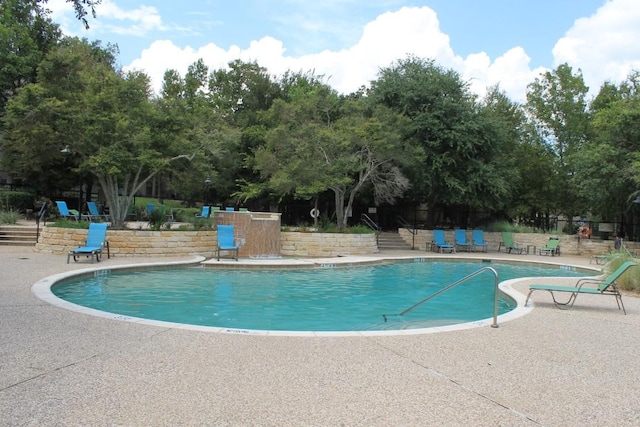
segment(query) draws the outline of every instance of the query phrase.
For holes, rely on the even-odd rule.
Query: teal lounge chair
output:
[[[434,240],[432,244],[438,252],[442,253],[444,252],[455,253],[456,251],[454,246],[449,243],[445,241],[445,235],[444,230],[434,229],[433,234]]]
[[[502,232],[503,240],[500,245],[503,246],[505,247],[505,251],[509,253],[516,252],[521,255],[525,248],[521,246],[513,241],[513,237],[511,232]],[[500,246],[499,247],[499,252],[500,250]]]
[[[477,248],[481,248],[482,252],[487,252],[488,248],[488,244],[487,243],[484,239],[484,234],[482,229],[475,229],[473,230],[472,231],[472,243],[473,249],[475,252]]]
[[[235,256],[233,258],[238,262],[238,257],[239,247],[235,244],[234,233],[234,225],[218,225],[217,228],[217,260],[220,261],[220,252],[223,251],[231,252],[235,252]]]
[[[196,214],[196,217],[199,218],[209,218],[209,217],[211,213],[211,206],[203,206],[200,214]]]
[[[56,203],[59,213],[62,218],[68,219],[72,219],[76,221],[80,221],[80,215],[78,211],[74,210],[69,210],[67,205],[65,201],[56,201]]]
[[[100,214],[99,210],[95,202],[91,201],[86,202],[89,213],[88,217],[90,221],[95,221],[93,220],[102,221],[109,221],[109,219],[108,215],[106,215]]]
[[[530,290],[525,302],[526,307],[532,293],[537,290],[545,290],[551,293],[554,305],[559,308],[569,308],[573,306],[578,294],[605,295],[613,295],[616,299],[618,309],[622,309],[625,315],[627,314],[622,301],[622,296],[615,281],[628,269],[638,264],[634,262],[629,261],[624,263],[612,273],[603,279],[587,278],[578,280],[575,286],[559,286],[539,284],[534,284],[530,285]],[[561,292],[570,293],[569,299],[565,302],[557,302],[554,292]],[[594,285],[598,285],[597,288],[583,286],[589,284]]]
[[[74,261],[77,262],[80,256],[91,257],[91,263],[93,263],[95,258],[96,262],[99,262],[102,255],[102,251],[105,246],[107,247],[108,257],[110,257],[108,243],[106,240],[106,235],[108,224],[103,222],[104,223],[90,223],[85,246],[73,249],[68,252],[67,263],[69,263],[70,258],[73,257]]]
[[[455,245],[456,249],[460,249],[461,248],[469,252],[471,251],[471,243],[467,240],[466,231],[465,229],[455,229],[454,234],[455,232]]]
[[[550,238],[546,246],[542,248],[539,249],[539,255],[548,255],[555,256],[556,254],[559,255],[559,242],[560,242],[558,238]]]
[[[611,252],[607,254],[591,255],[589,263],[591,264],[595,262],[597,264],[605,264],[618,257],[623,256],[622,251],[617,251],[619,252]]]

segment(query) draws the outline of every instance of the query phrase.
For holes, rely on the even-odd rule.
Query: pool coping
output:
[[[105,319],[123,321],[143,325],[183,330],[242,335],[304,337],[356,337],[418,335],[457,331],[478,328],[493,325],[493,317],[459,324],[411,329],[366,331],[298,331],[260,330],[194,325],[147,319],[107,312],[78,305],[57,297],[51,290],[54,285],[67,279],[93,275],[101,271],[138,271],[152,269],[169,269],[188,266],[202,266],[206,268],[252,268],[259,269],[282,268],[340,268],[396,262],[416,262],[416,260],[461,261],[477,262],[483,264],[497,262],[512,264],[545,265],[600,272],[601,268],[575,265],[564,262],[520,260],[511,258],[489,257],[468,257],[461,254],[446,258],[428,255],[391,257],[387,256],[350,256],[326,258],[289,258],[241,259],[237,261],[226,259],[219,260],[198,256],[186,261],[157,262],[110,266],[102,265],[50,275],[34,283],[31,288],[32,293],[41,300],[56,307],[75,312]],[[529,314],[533,308],[533,302],[525,306],[526,296],[514,288],[516,284],[531,279],[531,277],[506,280],[499,283],[499,290],[516,302],[516,308],[497,317],[497,328],[501,324]]]

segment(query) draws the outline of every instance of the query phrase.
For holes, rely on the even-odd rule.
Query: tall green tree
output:
[[[634,71],[625,81],[618,85],[607,82],[602,85],[598,94],[591,104],[593,135],[577,155],[578,165],[574,184],[582,197],[588,200],[591,211],[603,221],[628,220],[630,216],[624,217],[625,213],[633,213],[636,208],[630,201],[637,196],[640,185],[640,122],[640,72]]]
[[[61,37],[59,26],[51,21],[46,12],[35,0],[3,0],[0,4],[0,116],[4,113],[8,100],[15,95],[17,89],[35,81],[37,66],[49,51],[55,47]]]
[[[481,114],[475,97],[457,72],[440,67],[434,61],[413,57],[409,57],[381,70],[377,79],[372,84],[369,96],[373,101],[390,108],[408,119],[408,125],[402,129],[403,137],[411,151],[413,161],[403,169],[412,183],[411,198],[416,202],[426,202],[429,212],[427,221],[429,226],[434,226],[441,207],[451,205],[483,207],[491,205],[491,199],[502,199],[508,191],[504,173],[493,164],[493,157],[498,146],[496,138],[501,136],[494,127],[495,116]]]
[[[221,189],[221,175],[216,165],[225,157],[237,155],[240,134],[240,130],[232,127],[222,118],[208,96],[208,69],[201,59],[189,66],[184,78],[173,70],[166,71],[161,97],[154,102],[163,112],[163,122],[157,127],[158,139],[166,139],[168,143],[187,147],[194,146],[202,147],[191,161],[183,160],[175,162],[172,168],[168,188],[191,202],[200,201],[214,202]],[[205,184],[206,179],[210,180],[210,184]]]
[[[266,135],[266,143],[257,149],[251,163],[264,180],[260,183],[244,186],[243,197],[250,197],[262,190],[272,191],[280,197],[292,195],[300,199],[311,199],[326,191],[331,191],[334,197],[336,222],[339,227],[345,227],[357,196],[367,185],[372,187],[376,196],[384,201],[391,202],[401,195],[408,186],[408,181],[400,172],[397,161],[401,158],[402,146],[397,130],[404,125],[402,117],[381,106],[370,105],[365,97],[343,98],[325,84],[307,75],[300,75],[300,84],[289,87],[288,100],[280,99],[273,104],[266,121],[273,124]]]
[[[114,67],[114,57],[108,49],[77,39],[65,39],[59,48],[49,53],[39,67],[38,82],[25,86],[8,104],[5,139],[9,142],[9,149],[22,150],[33,150],[42,145],[47,147],[52,154],[65,148],[77,158],[77,171],[91,174],[101,186],[103,195],[109,205],[113,227],[122,227],[129,207],[135,194],[153,177],[178,159],[191,158],[200,147],[175,145],[166,139],[159,139],[157,131],[162,118],[161,113],[150,101],[149,77],[139,72],[122,73]]]
[[[547,71],[528,86],[526,107],[533,124],[543,140],[552,148],[556,158],[556,178],[559,184],[556,196],[558,210],[570,218],[578,214],[583,214],[588,207],[585,199],[580,197],[576,187],[574,178],[577,168],[576,157],[589,137],[589,127],[590,121],[586,99],[588,89],[583,80],[580,70],[575,73],[569,65],[563,64],[552,71]]]

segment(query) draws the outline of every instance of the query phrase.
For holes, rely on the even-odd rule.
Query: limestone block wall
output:
[[[613,249],[613,240],[589,239],[580,239],[574,235],[555,234],[549,233],[545,234],[531,233],[513,233],[514,242],[525,247],[529,245],[537,248],[545,247],[550,237],[558,237],[560,240],[560,246],[561,254],[574,255],[591,255],[607,253]],[[418,230],[415,239],[415,250],[426,250],[426,244],[433,241],[433,230]],[[502,232],[484,232],[484,236],[485,240],[488,244],[488,251],[493,252],[497,251],[502,238]],[[413,236],[408,229],[399,229],[399,234],[407,243],[411,244]],[[455,243],[454,230],[445,230],[445,239],[451,244]],[[625,242],[626,248],[633,252],[637,252],[639,247],[638,242]],[[467,240],[471,242],[471,230],[467,230]]]
[[[330,257],[342,255],[363,255],[378,253],[377,243],[375,234],[356,234],[322,233],[288,232],[281,232],[281,255],[286,256],[315,257]]]
[[[161,231],[139,230],[108,230],[107,235],[111,256],[129,257],[150,255],[157,256],[177,256],[200,255],[208,257],[214,256],[216,248],[216,231]],[[85,245],[87,230],[55,227],[43,227],[36,247],[36,251],[58,254],[65,254],[71,249]]]

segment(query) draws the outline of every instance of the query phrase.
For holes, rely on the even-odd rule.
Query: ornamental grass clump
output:
[[[628,269],[617,281],[618,285],[620,289],[637,293],[640,293],[640,265]],[[639,260],[629,255],[631,254],[620,254],[619,256],[615,256],[604,268],[605,272],[608,274],[614,271],[625,262],[632,261],[640,264]]]
[[[16,224],[18,220],[20,217],[20,213],[15,210],[12,209],[4,211],[0,211],[0,224]]]

